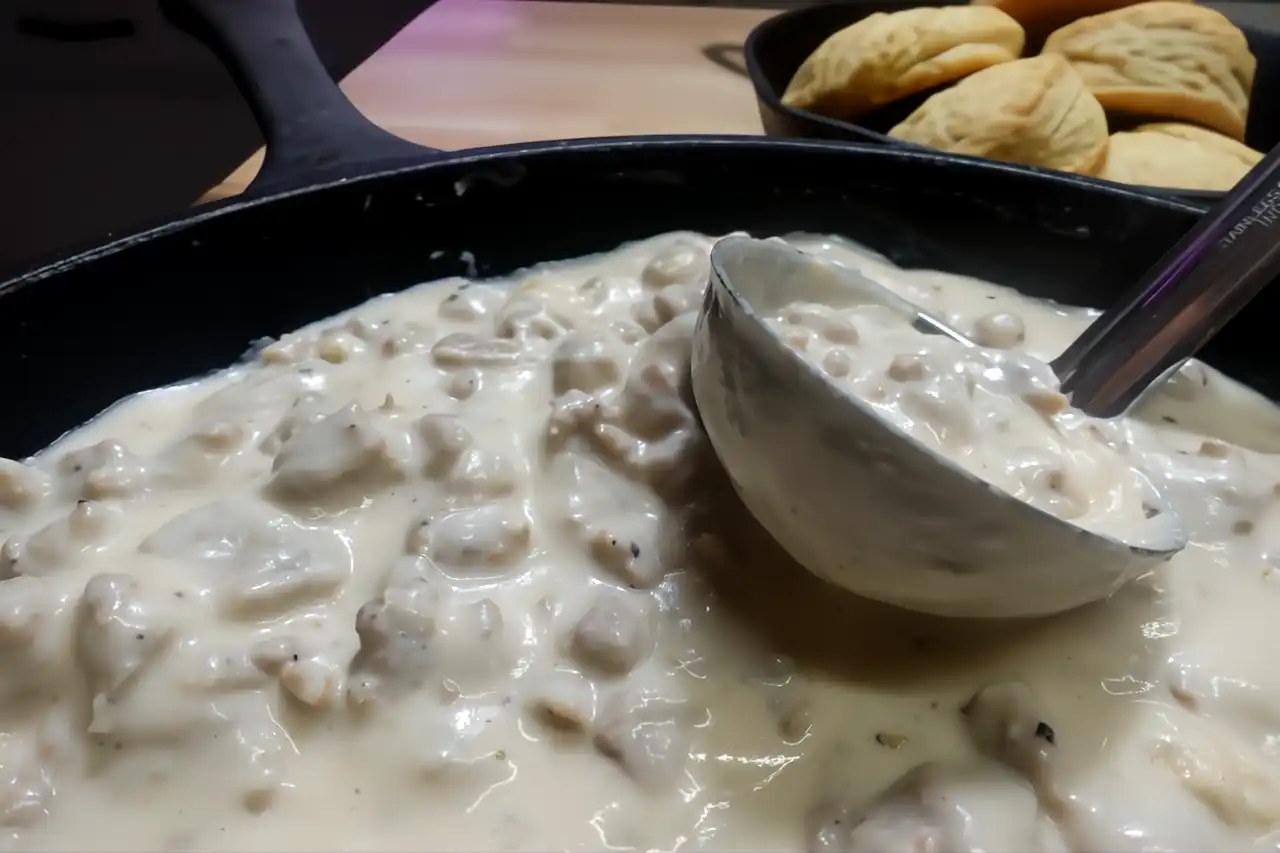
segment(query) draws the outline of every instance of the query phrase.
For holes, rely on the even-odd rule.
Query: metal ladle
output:
[[[1039,509],[978,478],[876,415],[871,406],[840,390],[767,327],[763,318],[796,299],[823,303],[833,297],[880,303],[903,314],[922,332],[946,335],[973,346],[963,334],[855,271],[821,261],[779,241],[733,236],[718,241],[711,254],[711,282],[694,333],[691,369],[693,394],[710,441],[744,503],[766,530],[803,566],[841,588],[904,608],[945,616],[994,618],[1048,615],[1104,598],[1125,582],[1186,547],[1186,534],[1167,507],[1155,508],[1154,537],[1137,544],[1089,531]],[[1279,148],[1270,153],[1143,278],[1095,321],[1051,364],[1073,406],[1099,418],[1120,415],[1184,363],[1280,272],[1280,245],[1269,228],[1280,213]]]

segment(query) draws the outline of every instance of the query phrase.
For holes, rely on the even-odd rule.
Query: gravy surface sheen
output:
[[[1168,500],[1191,534],[1186,551],[1097,604],[1050,619],[1011,623],[939,620],[895,610],[836,591],[795,566],[743,511],[699,428],[686,382],[691,331],[707,278],[708,237],[678,232],[496,282],[442,281],[379,299],[260,348],[252,362],[199,381],[132,397],[31,460],[0,462],[0,848],[22,850],[483,850],[1238,851],[1280,844],[1280,497],[1280,459],[1218,439],[1212,425],[1274,418],[1268,402],[1193,362],[1134,418],[1092,424],[1091,442],[1132,466]],[[853,266],[991,347],[1050,360],[1096,315],[956,275],[902,270],[838,238],[791,237],[813,255]],[[942,425],[964,421],[966,397],[918,393],[911,404]],[[1069,442],[1055,455],[1016,443],[1007,456],[1033,467],[1086,463]],[[814,341],[826,326],[793,323]]]

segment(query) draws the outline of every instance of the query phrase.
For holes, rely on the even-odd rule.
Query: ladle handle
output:
[[[1280,234],[1271,227],[1280,224],[1280,145],[1247,174],[1219,205],[1210,210],[1143,278],[1085,330],[1052,364],[1074,406],[1098,418],[1121,415],[1158,381],[1183,364],[1280,273]]]

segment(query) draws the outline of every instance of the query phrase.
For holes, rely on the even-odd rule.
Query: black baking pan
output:
[[[896,0],[850,0],[796,8],[768,19],[753,29],[744,43],[744,61],[756,95],[763,128],[768,136],[839,140],[920,150],[919,146],[887,137],[887,132],[906,117],[937,90],[932,90],[898,101],[852,123],[783,105],[781,98],[798,67],[829,35],[874,13],[899,11],[924,6],[966,5],[969,0],[931,0],[927,2]],[[1270,151],[1280,140],[1280,48],[1280,34],[1237,22],[1258,61],[1246,138],[1247,144],[1259,151]],[[1181,197],[1193,203],[1210,204],[1221,199],[1225,193],[1157,188],[1143,188],[1152,195]],[[1029,45],[1029,50],[1039,50],[1037,45]],[[1113,185],[1097,179],[1097,184]]]
[[[447,153],[418,147],[374,128],[348,103],[320,65],[289,0],[174,0],[167,12],[219,53],[252,105],[269,145],[264,168],[245,194],[0,282],[0,359],[4,372],[0,456],[29,455],[126,395],[207,373],[237,361],[258,338],[276,336],[385,292],[455,274],[499,275],[539,261],[579,256],[669,229],[777,234],[799,229],[848,235],[902,263],[977,275],[1066,302],[1104,306],[1194,224],[1204,208],[1123,188],[982,161],[880,146],[744,137],[640,137],[533,143]],[[1207,359],[1269,394],[1280,394],[1280,371],[1271,323],[1280,295],[1272,291],[1231,322],[1206,351]]]

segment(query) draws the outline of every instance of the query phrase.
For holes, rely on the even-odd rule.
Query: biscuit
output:
[[[1107,148],[1108,130],[1104,110],[1069,63],[1059,55],[1050,54],[999,65],[969,76],[952,87],[935,94],[888,134],[893,138],[945,151],[1092,175],[1102,166]]]
[[[978,70],[1019,58],[1025,41],[1021,25],[994,7],[953,6],[938,8],[916,8],[890,14],[875,13],[830,36],[800,65],[782,98],[784,105],[834,117],[852,119],[903,97],[952,82]]]
[[[974,5],[993,6],[1007,13],[1021,24],[1028,33],[1028,37],[1045,35],[1082,17],[1097,15],[1137,3],[1144,0],[971,0]],[[1194,2],[1194,0],[1178,0],[1178,2]]]
[[[1064,55],[1075,67],[1105,109],[1137,115],[1182,120],[1206,126],[1238,140],[1243,140],[1256,63],[1243,33],[1222,14],[1202,6],[1165,0],[1143,3],[1096,16],[1080,19],[1052,33],[1045,42],[1043,52]]]
[[[1192,126],[1177,124],[1154,124],[1140,127],[1131,132],[1118,132],[1111,137],[1107,158],[1099,177],[1117,182],[1147,186],[1216,191],[1229,191],[1263,158],[1262,154],[1222,135]]]
[[[1260,162],[1264,154],[1236,140],[1219,133],[1198,126],[1171,122],[1145,124],[1134,128],[1134,132],[1160,134],[1197,143],[1222,152],[1238,159],[1250,168]]]

